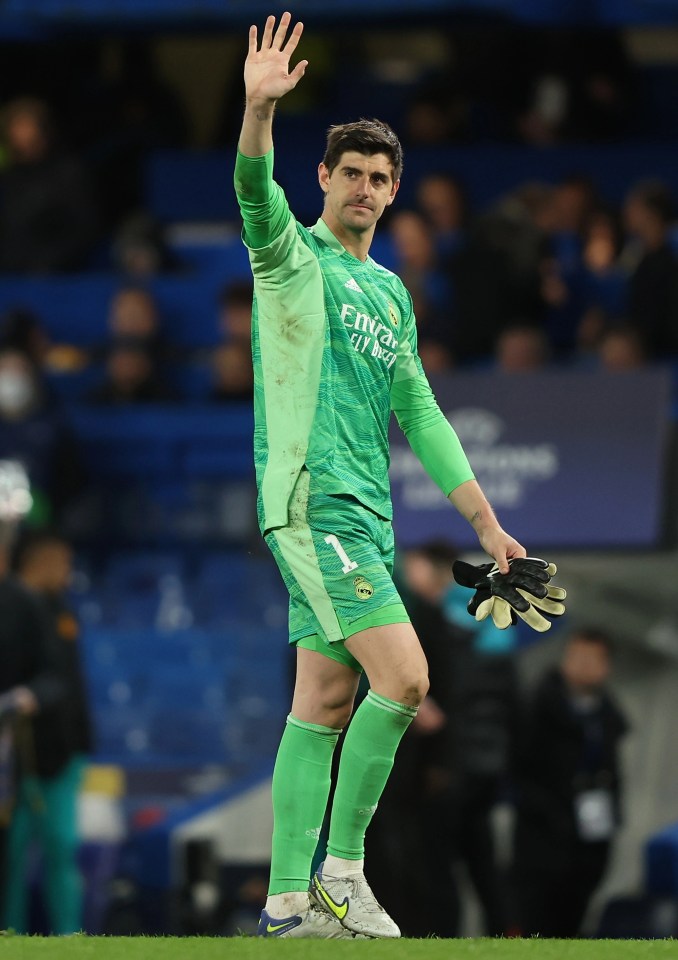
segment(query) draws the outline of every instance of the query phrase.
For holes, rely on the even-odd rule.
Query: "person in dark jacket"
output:
[[[37,598],[14,578],[8,575],[8,542],[10,535],[7,524],[0,524],[0,905],[3,901],[8,823],[12,813],[16,790],[16,770],[17,734],[29,720],[56,707],[65,698],[67,690],[61,673],[57,646],[46,612]]]
[[[453,937],[460,936],[461,902],[456,878],[461,864],[465,868],[480,903],[484,933],[497,937],[507,932],[506,894],[492,829],[492,816],[508,773],[515,712],[514,668],[511,654],[479,651],[472,632],[447,617],[444,605],[451,591],[459,589],[452,579],[452,566],[458,552],[446,540],[432,540],[407,549],[403,558],[403,591],[407,606],[430,665],[431,687],[401,745],[398,764],[381,799],[369,853],[375,866],[374,889],[387,905],[407,919],[407,935]],[[403,875],[417,875],[416,890],[402,885]],[[470,628],[476,623],[466,615]]]
[[[618,744],[628,728],[623,714],[606,686],[611,666],[609,637],[599,629],[581,628],[570,635],[559,667],[548,672],[540,681],[526,711],[516,761],[516,817],[513,866],[518,932],[525,936],[566,938],[578,936],[591,897],[604,875],[614,836],[620,821],[621,782]]]
[[[49,109],[45,102],[32,98],[20,98],[9,103],[4,110],[4,144],[9,162],[0,180],[0,272],[19,274],[51,274],[72,271],[84,267],[97,238],[97,216],[95,200],[85,169],[77,158],[62,151],[57,145]]]
[[[624,202],[624,221],[632,240],[623,255],[631,271],[628,294],[628,318],[652,357],[659,360],[678,355],[678,260],[671,245],[669,231],[676,214],[675,202],[668,187],[659,180],[635,184]]]
[[[21,730],[18,744],[19,784],[9,835],[5,925],[19,932],[28,932],[29,903],[26,868],[31,841],[39,838],[44,858],[45,899],[51,930],[57,934],[75,933],[82,928],[82,884],[78,866],[77,797],[80,785],[84,758],[92,749],[91,726],[79,651],[79,625],[64,597],[72,572],[72,552],[69,544],[56,533],[44,530],[25,533],[15,546],[13,564],[17,577],[23,586],[41,605],[56,641],[59,672],[67,689],[67,696],[35,716]]]

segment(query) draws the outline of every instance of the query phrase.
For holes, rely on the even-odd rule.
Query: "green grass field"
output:
[[[79,936],[66,938],[22,937],[9,935],[0,938],[0,958],[11,960],[32,960],[37,957],[52,960],[189,960],[257,960],[275,958],[286,960],[329,960],[352,957],[356,960],[487,960],[605,960],[631,960],[635,958],[678,958],[678,940],[633,941],[585,940],[580,941],[467,939],[463,940],[409,940],[362,942],[343,942],[279,940],[258,940],[254,938],[110,938]]]

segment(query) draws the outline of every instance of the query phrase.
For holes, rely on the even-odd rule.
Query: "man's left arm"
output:
[[[429,475],[459,512],[473,526],[482,547],[497,563],[502,574],[508,572],[508,559],[527,556],[525,549],[501,528],[492,508],[476,480],[458,436],[441,411],[424,374],[420,374],[394,381],[391,390],[391,406],[410,445]]]

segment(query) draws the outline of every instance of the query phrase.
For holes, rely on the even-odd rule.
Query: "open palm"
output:
[[[305,72],[307,61],[300,61],[290,73],[289,68],[290,57],[296,48],[303,31],[303,24],[299,21],[285,40],[291,20],[290,13],[283,13],[275,30],[275,16],[268,16],[261,40],[261,46],[258,50],[257,26],[251,26],[249,34],[249,50],[245,63],[244,74],[246,97],[251,100],[277,100],[294,88]]]

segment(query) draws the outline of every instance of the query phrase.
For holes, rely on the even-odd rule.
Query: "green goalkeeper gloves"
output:
[[[555,617],[561,616],[566,610],[562,602],[566,597],[566,592],[563,588],[551,586],[550,581],[557,571],[556,565],[538,558],[517,558],[509,561],[509,573],[501,574],[496,563],[488,563],[476,566],[462,561],[454,561],[453,574],[457,583],[476,590],[467,606],[468,612],[480,622],[491,616],[496,627],[503,630],[517,622],[517,617],[522,618],[533,630],[544,632],[551,628],[551,622],[538,611],[542,611]]]

